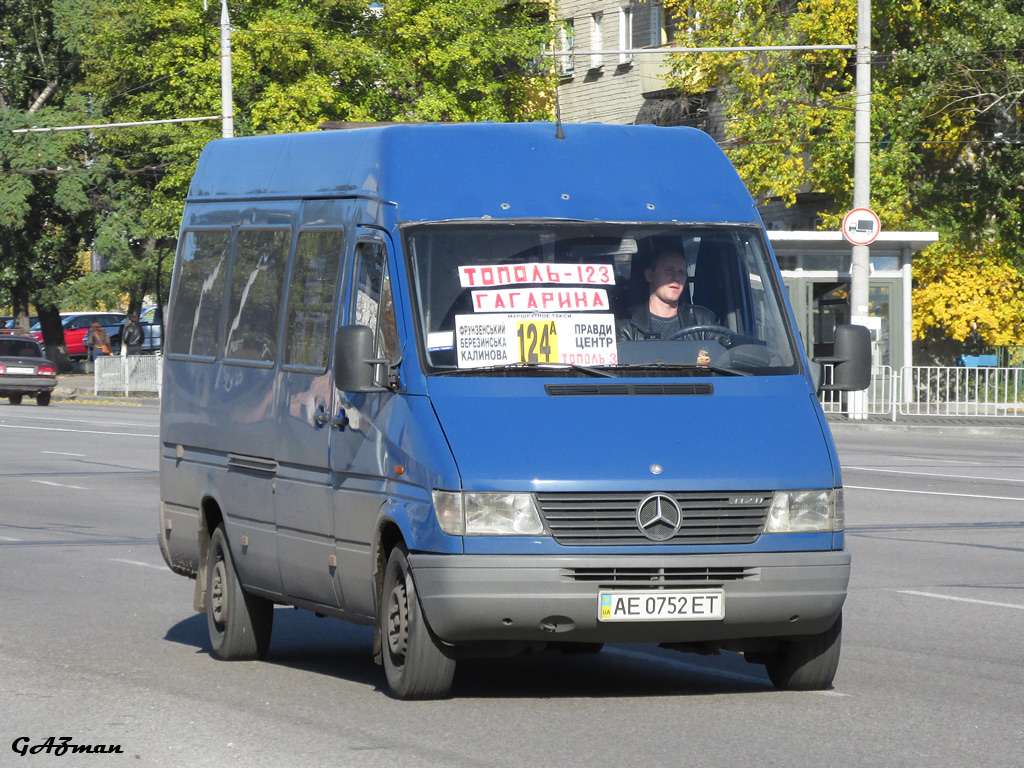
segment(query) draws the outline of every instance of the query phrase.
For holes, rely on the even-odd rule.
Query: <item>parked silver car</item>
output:
[[[142,307],[139,321],[144,334],[141,352],[148,354],[154,354],[160,352],[162,348],[162,321],[158,313],[159,308],[155,305]]]

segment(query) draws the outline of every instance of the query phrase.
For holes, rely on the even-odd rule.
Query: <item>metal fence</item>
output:
[[[888,416],[894,421],[900,416],[929,416],[1003,418],[1024,418],[1024,369],[1013,367],[960,367],[914,366],[895,371],[890,366],[873,366],[871,384],[862,397],[867,404],[856,403],[850,393],[822,392],[820,397],[825,413],[849,414],[855,410],[868,416]],[[831,379],[831,366],[824,366],[823,379],[827,384]]]
[[[872,366],[871,382],[866,392],[866,414],[871,415],[892,415],[894,410],[894,390],[898,379],[891,366]],[[823,409],[827,413],[849,414],[851,408],[851,393],[830,391],[820,391],[819,396]],[[822,371],[822,384],[828,384],[832,382],[833,365],[825,364]]]
[[[120,394],[126,396],[137,394],[154,394],[159,396],[161,391],[163,356],[159,355],[134,355],[132,356],[104,356],[96,359],[94,365],[94,394]]]
[[[992,367],[913,367],[903,369],[905,396],[900,404],[900,413],[906,415],[922,415],[992,417],[1024,417],[1024,369]]]
[[[863,394],[822,391],[819,398],[826,413],[848,415],[853,411],[869,416],[887,417],[894,421],[900,416],[934,416],[1000,418],[1024,418],[1024,367],[958,367],[914,366],[895,371],[889,366],[873,366],[870,386]],[[163,355],[99,357],[94,363],[94,394],[150,394],[161,395]],[[832,366],[825,365],[822,374],[824,383],[831,382]]]

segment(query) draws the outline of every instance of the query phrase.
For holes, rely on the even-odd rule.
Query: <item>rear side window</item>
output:
[[[170,337],[168,353],[211,357],[216,356],[219,344],[219,329],[230,240],[230,230],[199,230],[184,233],[180,254],[174,301],[169,330]]]
[[[328,363],[333,330],[339,271],[345,243],[344,231],[313,230],[300,233],[298,240],[287,308],[284,364],[325,370]]]
[[[239,231],[236,242],[229,297],[224,354],[226,358],[265,362],[272,362],[276,359],[279,323],[283,298],[284,276],[287,269],[291,229],[252,229]]]

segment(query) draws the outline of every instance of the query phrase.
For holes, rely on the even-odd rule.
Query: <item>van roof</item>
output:
[[[724,153],[705,132],[685,127],[627,126],[592,123],[563,125],[565,139],[557,139],[555,124],[541,122],[516,124],[490,123],[391,125],[387,126],[214,140],[202,152],[189,192],[189,202],[267,198],[364,196],[397,203],[399,221],[432,221],[458,219],[536,219],[761,223],[755,204]]]

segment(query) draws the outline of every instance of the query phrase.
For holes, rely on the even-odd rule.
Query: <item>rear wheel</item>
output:
[[[395,697],[402,699],[433,699],[446,697],[450,691],[454,675],[455,661],[447,655],[440,641],[435,638],[426,623],[418,598],[412,573],[404,548],[400,544],[391,551],[385,571],[379,620],[383,645],[383,661],[389,687]]]
[[[19,394],[9,395],[8,399],[11,405],[21,405],[23,395]]]
[[[39,406],[49,406],[51,399],[51,392],[41,392],[36,395],[36,401]]]
[[[264,658],[268,650],[273,626],[273,603],[265,599],[246,593],[239,581],[223,525],[219,525],[211,538],[207,577],[207,613],[209,634],[215,655],[224,660],[248,660]]]
[[[838,667],[841,647],[842,619],[841,613],[833,626],[821,634],[799,637],[783,641],[778,650],[766,657],[764,661],[769,677],[777,689],[807,691],[828,689],[832,683]]]

